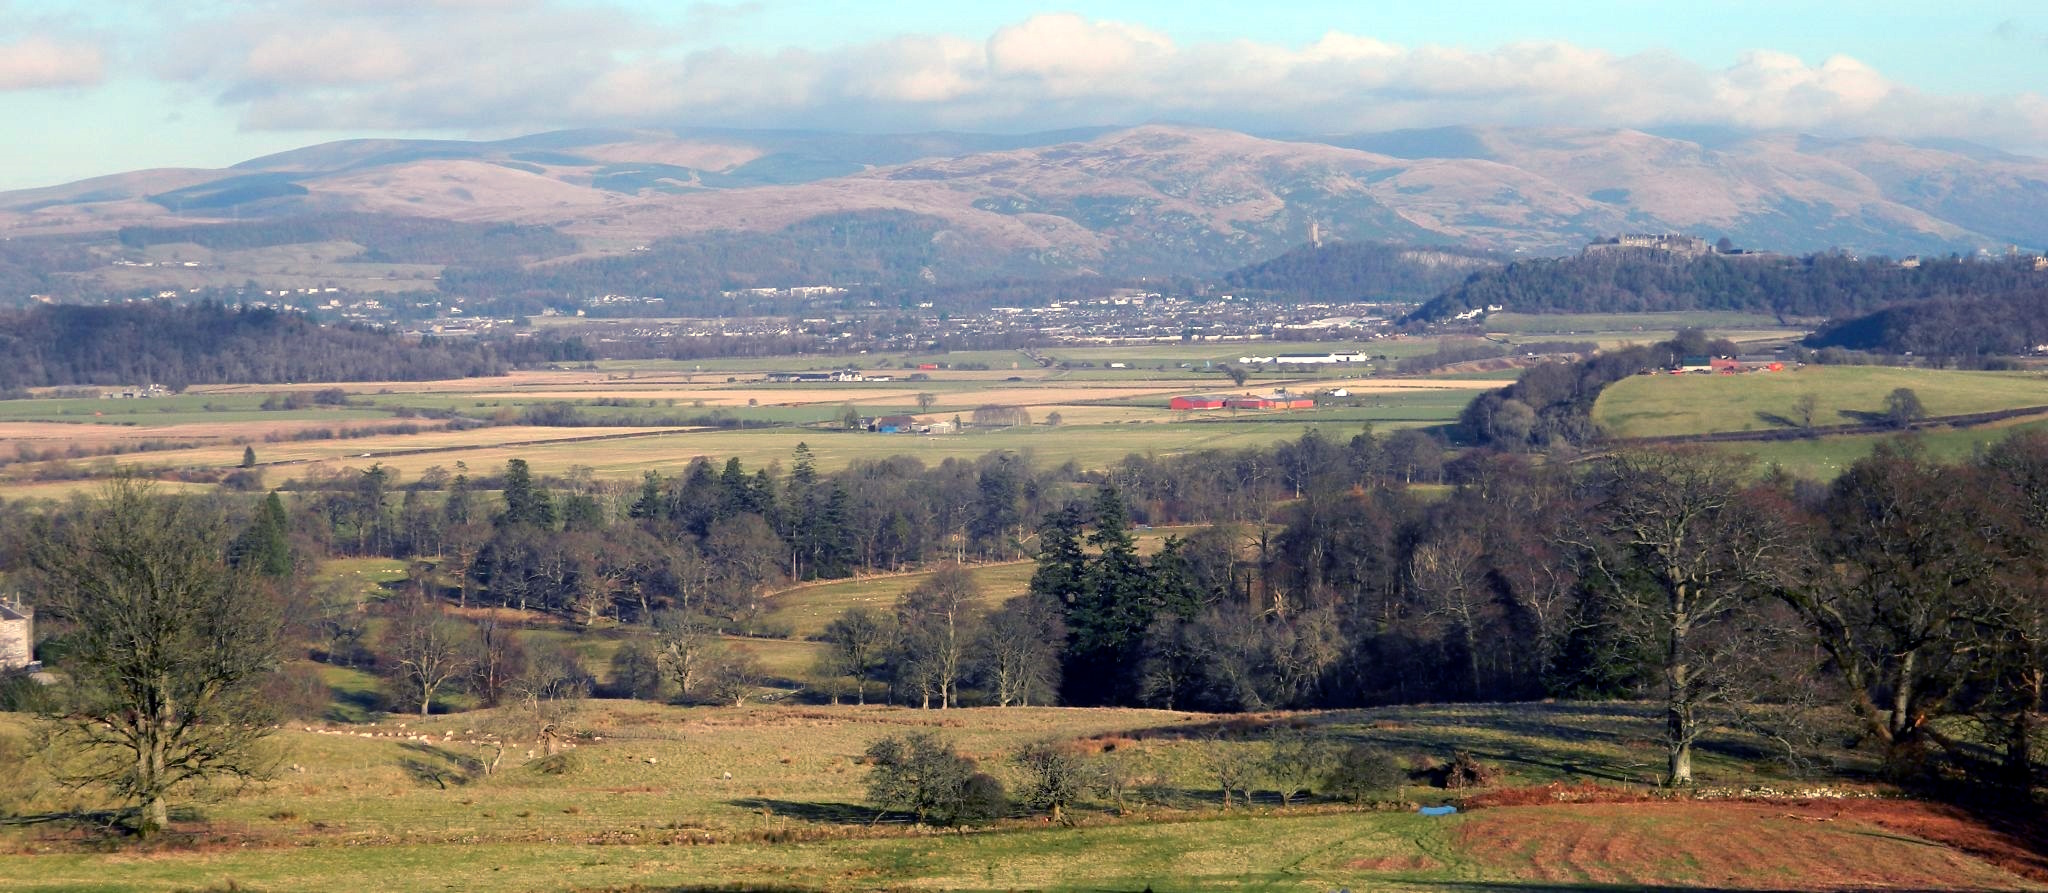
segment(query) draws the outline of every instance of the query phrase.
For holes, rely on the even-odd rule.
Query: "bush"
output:
[[[999,780],[977,770],[975,760],[959,755],[949,743],[930,732],[914,732],[899,738],[894,736],[875,741],[864,754],[871,767],[867,781],[869,802],[881,809],[897,809],[913,813],[921,824],[956,825],[985,820],[1001,815],[1008,807],[1008,799]]]
[[[53,711],[59,706],[54,687],[37,681],[26,671],[12,671],[0,675],[0,712],[45,713]]]
[[[282,665],[262,686],[263,700],[274,709],[279,718],[308,720],[323,718],[332,700],[332,692],[316,668],[300,663]]]
[[[1324,780],[1325,790],[1332,795],[1348,799],[1355,803],[1362,803],[1368,796],[1397,788],[1407,782],[1407,773],[1393,755],[1377,748],[1365,745],[1356,745],[1347,750],[1330,769]]]

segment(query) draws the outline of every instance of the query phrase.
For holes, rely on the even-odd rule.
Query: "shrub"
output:
[[[1367,745],[1355,745],[1346,751],[1330,769],[1323,783],[1325,788],[1330,794],[1348,799],[1355,803],[1362,803],[1369,795],[1397,788],[1407,781],[1406,772],[1392,754]]]

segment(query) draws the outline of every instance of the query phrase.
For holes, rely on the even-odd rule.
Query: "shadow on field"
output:
[[[476,758],[459,754],[435,746],[414,742],[399,744],[400,749],[412,755],[400,760],[399,765],[415,781],[423,784],[432,783],[444,791],[452,785],[466,785],[483,771],[483,762]]]
[[[877,811],[871,807],[842,803],[812,803],[765,798],[744,798],[727,801],[727,805],[813,823],[842,825],[851,824],[866,824],[876,820]],[[880,823],[907,823],[911,818],[908,814],[884,813]]]

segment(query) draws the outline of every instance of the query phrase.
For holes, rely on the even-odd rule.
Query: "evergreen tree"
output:
[[[245,450],[239,467],[246,469],[255,467],[257,461],[253,446],[245,446]]]
[[[508,460],[503,492],[506,510],[499,520],[504,526],[525,525],[543,528],[552,528],[556,519],[552,500],[546,489],[534,485],[527,461],[521,459]]]
[[[471,484],[466,472],[466,464],[457,462],[458,473],[450,484],[446,501],[444,505],[444,516],[450,527],[470,523],[473,518],[473,508],[471,498]]]
[[[289,522],[278,493],[274,491],[267,496],[249,525],[230,545],[230,562],[237,569],[246,569],[271,578],[284,578],[291,573],[293,561],[288,535]]]

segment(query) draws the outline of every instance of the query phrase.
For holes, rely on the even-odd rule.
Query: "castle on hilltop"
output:
[[[1591,253],[1604,250],[1631,249],[1645,249],[1669,252],[1689,258],[1703,256],[1713,251],[1712,245],[1702,238],[1684,234],[1623,234],[1608,240],[1597,241],[1586,246],[1585,253]]]

